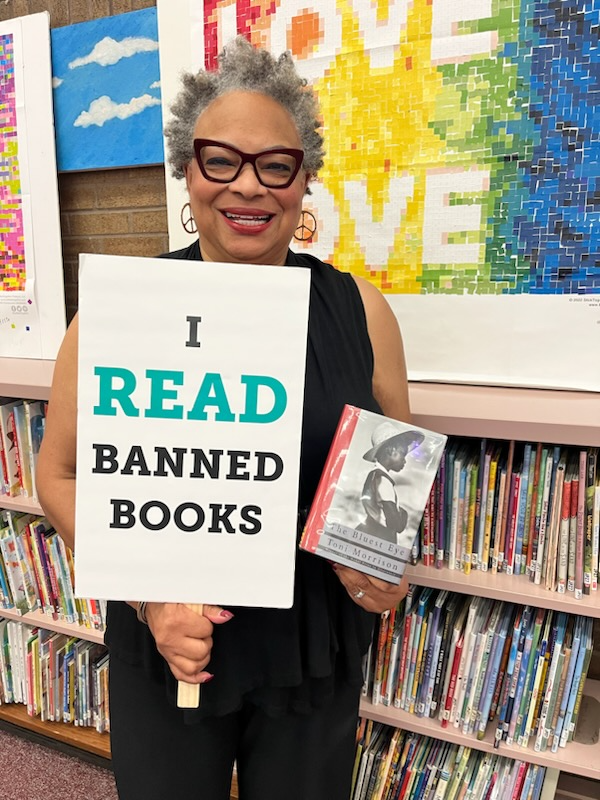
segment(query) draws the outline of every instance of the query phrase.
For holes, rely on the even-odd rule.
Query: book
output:
[[[14,416],[14,399],[6,398],[0,398],[0,438],[2,442],[6,493],[13,498],[21,494],[21,471],[18,453],[17,437]]]
[[[547,545],[542,569],[543,575],[543,584],[546,589],[554,590],[557,586],[557,565],[559,545],[560,530],[562,522],[562,510],[563,490],[567,460],[567,453],[562,453],[557,462],[552,490],[550,519],[547,528]]]
[[[597,481],[594,490],[593,524],[592,543],[592,584],[591,588],[593,592],[598,590],[598,577],[600,553],[600,480],[597,473]]]
[[[522,496],[521,491],[521,470],[513,470],[511,478],[511,490],[509,500],[509,513],[507,517],[507,525],[505,541],[504,571],[509,575],[513,575],[514,567],[515,549],[517,530],[517,524],[519,512],[519,504]]]
[[[560,530],[558,548],[557,587],[557,591],[564,594],[567,590],[569,544],[570,511],[571,507],[571,493],[574,470],[574,465],[572,460],[568,460],[563,485],[563,493],[561,507]]]
[[[21,489],[21,494],[26,497],[31,497],[33,493],[33,489],[29,448],[29,438],[25,413],[24,401],[14,403],[13,407],[14,421],[14,426],[17,444],[17,451]]]
[[[478,477],[476,491],[475,517],[474,522],[474,536],[471,561],[472,568],[481,569],[481,559],[483,547],[483,537],[487,500],[487,489],[489,477],[490,456],[486,437],[483,437],[480,442],[479,463]]]
[[[486,572],[490,565],[490,552],[492,545],[492,528],[494,517],[495,509],[497,509],[497,472],[501,454],[501,450],[500,446],[494,446],[490,455],[489,478],[487,488],[487,495],[486,510],[484,522],[483,539],[483,546],[481,560],[481,569]]]
[[[587,464],[585,488],[585,509],[584,552],[583,593],[589,595],[592,589],[593,537],[593,520],[596,479],[598,448],[594,447],[589,447],[587,455]]]
[[[508,449],[506,467],[506,476],[502,510],[502,514],[500,522],[500,538],[498,548],[498,570],[504,569],[505,547],[505,540],[508,521],[510,500],[511,496],[513,463],[515,448],[515,440],[510,440]]]
[[[576,599],[580,599],[583,593],[584,575],[585,541],[586,511],[586,488],[587,466],[587,450],[581,449],[579,455],[579,475],[577,505],[576,530],[575,563],[575,575],[574,594]]]
[[[527,504],[531,502],[529,486],[529,481],[531,465],[532,447],[531,443],[525,443],[521,471],[519,500],[517,513],[513,565],[513,571],[516,576],[525,572],[525,564],[522,557],[525,534]]]
[[[341,416],[300,542],[302,549],[393,583],[399,583],[407,563],[411,562],[412,549],[447,439],[445,435],[439,434],[346,404]]]
[[[543,488],[540,520],[538,532],[537,548],[535,564],[535,574],[534,583],[541,584],[542,573],[545,554],[546,540],[546,531],[548,520],[550,505],[552,478],[554,467],[554,452],[549,449],[546,457]]]
[[[575,592],[576,561],[577,547],[577,521],[578,509],[579,487],[579,453],[573,458],[573,472],[571,484],[571,504],[569,526],[569,544],[567,570],[567,592]]]
[[[533,460],[533,472],[530,484],[531,491],[527,538],[526,573],[531,579],[531,574],[533,566],[533,550],[536,531],[536,521],[541,463],[543,448],[542,443],[537,443],[536,447],[535,456]]]
[[[34,400],[24,400],[23,403],[27,435],[29,463],[29,469],[31,477],[32,489],[32,497],[37,500],[37,494],[35,478],[40,447],[45,428],[45,402]]]

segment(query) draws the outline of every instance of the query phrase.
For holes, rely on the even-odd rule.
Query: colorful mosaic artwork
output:
[[[340,267],[366,277],[387,293],[511,294],[528,293],[600,293],[600,0],[470,0],[462,3],[443,0],[324,0],[312,6],[307,0],[239,0],[235,6],[237,31],[277,52],[288,47],[318,93],[323,115],[328,158],[310,203],[321,224],[311,249]],[[206,67],[214,63],[221,39],[219,29],[231,15],[232,3],[221,0],[204,1],[204,38]]]
[[[14,75],[13,42],[12,34],[0,35],[0,291],[17,291],[25,289],[25,257],[18,157],[15,84]]]

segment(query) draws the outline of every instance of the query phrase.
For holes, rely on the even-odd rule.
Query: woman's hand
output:
[[[180,603],[160,603],[148,602],[146,606],[146,616],[148,624],[155,639],[158,650],[168,663],[175,679],[194,684],[207,682],[214,676],[205,669],[209,662],[213,642],[212,637],[213,625],[225,623],[232,618],[233,614],[217,606],[204,605],[202,616]]]
[[[406,596],[409,586],[407,579],[404,575],[399,585],[379,579],[345,566],[334,564],[333,568],[341,582],[354,602],[366,610],[377,613],[381,613],[397,606],[400,601]]]

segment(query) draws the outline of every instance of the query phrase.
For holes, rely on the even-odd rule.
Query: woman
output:
[[[107,639],[111,652],[110,693],[113,762],[120,798],[177,798],[227,799],[235,759],[241,800],[267,800],[285,795],[300,800],[348,800],[361,681],[361,660],[369,644],[374,615],[398,604],[406,589],[299,552],[297,557],[294,606],[288,610],[206,607],[201,617],[181,604],[109,603]],[[166,133],[174,175],[185,179],[199,240],[166,258],[298,266],[311,270],[310,314],[301,463],[299,530],[312,499],[344,402],[407,420],[409,415],[405,366],[401,338],[395,318],[381,294],[367,282],[342,273],[312,257],[292,253],[288,247],[298,223],[303,198],[322,163],[323,150],[315,99],[295,70],[288,53],[276,60],[239,37],[222,53],[218,71],[185,76]],[[39,495],[48,516],[69,545],[73,546],[76,420],[77,321],[72,322],[58,358],[38,476]],[[176,680],[203,684],[201,709],[180,711],[174,701]]]

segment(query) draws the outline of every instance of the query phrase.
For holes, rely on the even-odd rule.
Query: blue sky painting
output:
[[[52,65],[58,171],[72,171],[162,163],[164,159],[156,7],[54,29],[51,33]]]

